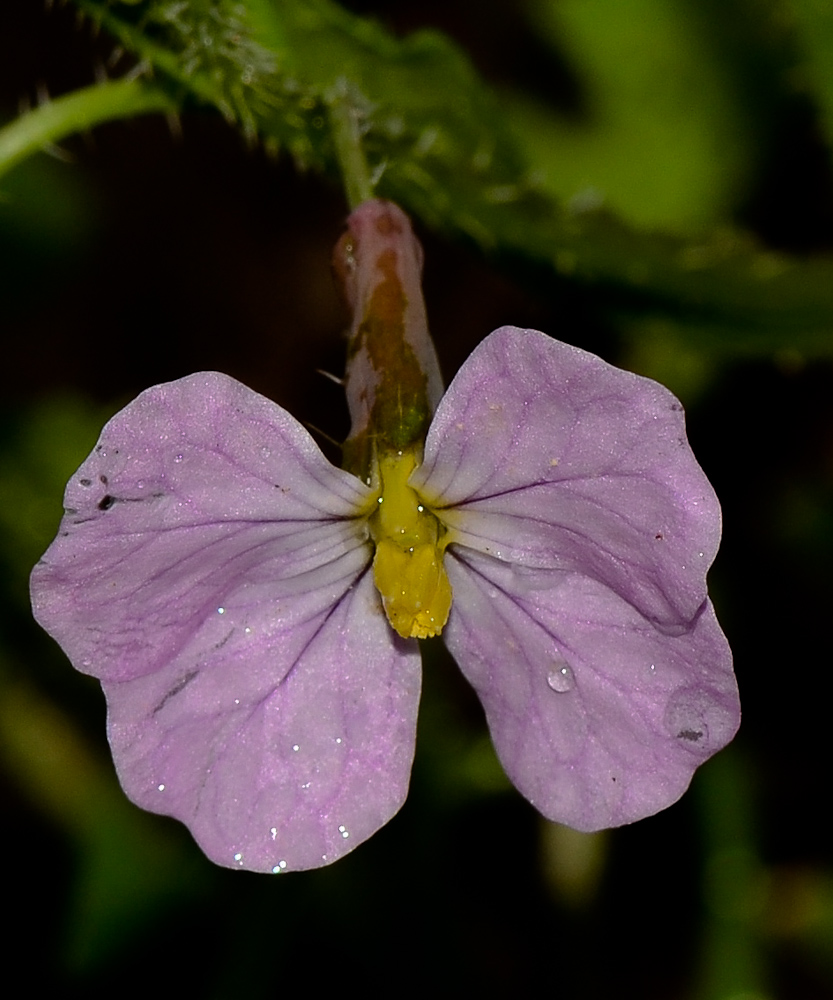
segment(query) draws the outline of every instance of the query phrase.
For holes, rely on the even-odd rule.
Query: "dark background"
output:
[[[112,774],[98,685],[73,673],[57,648],[29,619],[24,577],[60,519],[60,484],[85,455],[105,418],[147,386],[207,368],[224,371],[276,400],[303,421],[340,440],[347,428],[341,391],[315,370],[342,373],[345,316],[330,278],[329,258],[348,209],[334,185],[247,146],[218,116],[205,111],[182,118],[180,135],[159,117],[108,125],[64,144],[68,162],[38,156],[0,181],[0,417],[2,542],[0,805],[6,866],[7,970],[24,969],[28,990],[97,997],[125,987],[202,996],[272,997],[290,991],[362,990],[373,993],[469,990],[487,995],[545,990],[565,997],[712,998],[833,998],[833,858],[829,820],[831,619],[833,536],[833,381],[829,362],[791,353],[714,363],[704,388],[686,402],[691,443],[724,504],[724,543],[711,577],[713,597],[733,647],[745,711],[737,743],[699,772],[690,795],[657,817],[586,842],[545,824],[495,770],[479,706],[439,642],[426,645],[426,688],[411,796],[390,826],[332,868],[277,880],[215,868],[200,855],[181,826],[124,804]],[[504,323],[537,328],[621,362],[629,349],[600,289],[578,288],[544,274],[520,275],[419,229],[426,253],[425,292],[430,322],[447,380],[483,335]],[[793,253],[826,252],[832,243],[830,162],[810,103],[800,97],[772,103],[754,178],[731,221],[749,226],[765,244]],[[582,91],[564,63],[542,47],[513,4],[492,1],[474,18],[467,3],[350,4],[355,11],[376,13],[398,32],[432,24],[454,34],[490,81],[525,86],[571,115],[582,114]],[[5,0],[0,18],[0,114],[9,117],[46,87],[54,96],[91,82],[112,45],[77,23],[72,6],[47,11],[29,0]]]

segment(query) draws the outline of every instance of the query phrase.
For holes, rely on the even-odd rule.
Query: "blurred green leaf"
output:
[[[795,84],[810,93],[815,99],[821,114],[821,120],[829,147],[833,150],[833,5],[827,0],[785,0],[785,12],[790,21],[800,48],[800,63],[794,79]]]
[[[762,936],[762,919],[770,888],[769,875],[759,857],[755,840],[756,821],[755,776],[744,754],[734,745],[719,754],[700,769],[692,786],[700,807],[701,836],[705,847],[703,882],[707,919],[704,930],[698,988],[695,994],[701,1000],[726,1000],[733,997],[766,1000],[771,996],[767,981],[769,973],[766,948]]]
[[[48,399],[23,414],[14,422],[8,439],[0,451],[0,536],[4,540],[0,550],[5,567],[7,590],[18,600],[25,600],[28,593],[28,577],[32,567],[54,537],[62,514],[61,499],[68,479],[92,448],[108,413],[77,398]]]
[[[71,969],[82,970],[111,961],[114,952],[133,943],[130,938],[162,915],[167,908],[193,896],[204,888],[209,867],[195,847],[189,850],[184,836],[176,836],[168,822],[140,811],[124,797],[111,765],[97,756],[68,716],[26,684],[5,685],[0,705],[0,759],[35,806],[71,837],[77,852],[77,867],[66,919],[66,962]]]
[[[519,97],[510,103],[515,134],[543,179],[544,189],[563,201],[602,200],[628,223],[642,227],[684,230],[721,221],[735,202],[751,156],[746,124],[727,75],[704,22],[690,3],[679,0],[537,0],[528,6],[534,23],[555,49],[563,52],[579,79],[585,111],[579,120],[565,118]]]

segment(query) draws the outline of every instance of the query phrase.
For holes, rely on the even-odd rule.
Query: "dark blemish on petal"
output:
[[[689,729],[680,731],[677,735],[677,739],[684,739],[690,742],[698,742],[704,735],[703,731],[697,731]]]
[[[682,411],[683,407],[680,403],[674,403],[670,406],[671,410],[677,412]]]
[[[108,485],[108,479],[106,475],[102,474],[99,477],[99,481],[104,485]]]
[[[655,540],[662,540],[665,538],[664,537],[662,533],[657,533],[655,536]]]
[[[153,716],[159,712],[169,700],[179,693],[198,676],[199,671],[195,669],[185,674],[165,695],[152,711]]]
[[[75,508],[66,507],[63,512],[67,515],[74,515],[78,513],[78,510]]]
[[[84,487],[89,487],[92,485],[92,481],[88,478],[84,478],[79,480],[79,484]]]
[[[145,503],[152,500],[156,500],[165,497],[166,493],[159,491],[144,496],[134,497],[117,497],[107,494],[99,501],[97,505],[100,510],[109,510],[117,503]]]
[[[216,651],[223,647],[230,639],[234,632],[234,627],[229,632],[224,638],[214,645],[213,650]]]

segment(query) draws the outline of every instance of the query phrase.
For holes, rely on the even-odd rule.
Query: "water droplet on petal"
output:
[[[575,678],[573,670],[567,663],[562,660],[556,660],[551,665],[548,671],[547,678],[547,684],[554,691],[560,693],[566,693],[572,691],[575,687]]]
[[[242,861],[243,855],[240,853],[236,853],[234,856],[234,860],[240,864],[242,865]]]
[[[664,717],[665,726],[678,745],[696,755],[707,757],[729,740],[737,727],[737,713],[727,697],[716,691],[704,688],[682,688],[673,693],[667,705]]]
[[[349,837],[349,833],[347,829],[344,825],[340,825],[338,828],[339,833],[341,834],[342,838],[346,839]]]

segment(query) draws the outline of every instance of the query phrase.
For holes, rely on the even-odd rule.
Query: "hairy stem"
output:
[[[124,79],[95,84],[50,101],[24,114],[0,130],[0,176],[26,157],[52,143],[58,142],[73,134],[107,121],[154,112],[173,113],[178,109],[173,99],[161,89],[137,79]]]
[[[328,96],[329,119],[337,158],[342,175],[349,205],[352,210],[373,197],[373,187],[361,140],[360,123],[360,112],[350,94],[346,81],[341,81]]]

